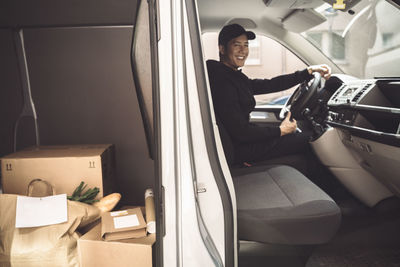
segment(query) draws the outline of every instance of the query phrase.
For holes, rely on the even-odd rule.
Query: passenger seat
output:
[[[245,240],[276,244],[298,245],[303,244],[319,244],[328,242],[336,232],[341,222],[341,211],[335,202],[321,189],[293,167],[282,165],[259,165],[247,168],[239,167],[234,167],[234,149],[231,138],[217,116],[217,121],[227,161],[230,166],[236,193],[238,225],[238,236],[240,240]]]
[[[240,240],[247,240],[267,243],[292,245],[309,244],[319,244],[328,242],[336,232],[341,222],[341,210],[329,196],[297,170],[291,167],[283,165],[275,165],[273,166],[262,166],[251,168],[243,168],[231,170],[235,187],[238,212],[238,236]]]

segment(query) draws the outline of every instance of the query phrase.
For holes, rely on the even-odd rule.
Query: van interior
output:
[[[351,38],[360,39],[353,27],[345,30],[347,24],[357,25],[358,17],[378,15],[391,7],[389,14],[399,15],[399,1],[345,1],[345,8],[325,17],[317,11],[322,5],[327,9],[339,1],[253,0],[202,0],[195,3],[201,37],[200,47],[205,74],[207,60],[217,56],[216,35],[225,24],[237,23],[254,32],[261,38],[268,37],[285,49],[286,67],[280,62],[279,73],[272,71],[268,75],[288,73],[294,67],[326,63],[331,66],[333,75],[327,82],[315,76],[312,84],[305,84],[291,90],[285,105],[272,105],[259,102],[252,116],[253,123],[279,125],[284,111],[290,106],[303,130],[314,131],[311,143],[313,166],[306,166],[304,155],[295,155],[254,164],[250,167],[230,166],[231,178],[235,186],[238,215],[238,266],[294,266],[400,266],[400,164],[400,74],[398,68],[394,68],[400,57],[400,33],[391,26],[385,24],[369,34],[378,36],[388,48],[381,51],[362,43],[357,51],[364,49],[369,56],[369,69],[350,66],[349,62],[365,61],[360,55],[333,51],[334,58],[327,56],[318,44],[323,45],[325,31],[319,30],[307,35],[307,31],[329,21],[340,13],[350,17],[342,29],[333,31],[346,37],[350,45]],[[155,62],[150,52],[156,42],[149,32],[149,17],[147,1],[126,0],[110,1],[54,1],[42,0],[36,1],[20,0],[0,3],[0,81],[3,94],[0,100],[0,157],[31,146],[48,145],[115,144],[117,190],[122,194],[121,205],[144,205],[144,191],[149,188],[161,189],[157,167],[157,162],[155,113],[157,102],[152,100],[158,85],[154,74]],[[251,72],[262,63],[262,59],[257,59],[242,70]],[[161,248],[153,251],[154,266],[160,261]],[[289,52],[298,59],[292,62]],[[383,54],[387,56],[384,63],[380,62]],[[218,125],[221,136],[225,129]],[[254,49],[261,55],[262,48]],[[314,44],[306,36],[314,38]],[[268,66],[275,62],[263,62]]]
[[[390,68],[392,62],[399,62],[398,44],[386,50],[383,44],[379,50],[379,35],[384,34],[385,23],[389,27],[399,14],[398,5],[392,1],[346,1],[344,9],[334,11],[335,1],[328,1],[333,7],[322,1],[252,1],[245,5],[239,1],[203,1],[199,4],[199,14],[204,43],[205,54],[218,61],[218,55],[208,51],[208,42],[216,46],[217,33],[226,24],[237,23],[261,36],[261,42],[271,39],[294,54],[307,65],[326,63],[332,67],[333,76],[312,93],[317,77],[307,87],[308,91],[299,86],[283,105],[275,106],[258,100],[252,121],[259,124],[278,124],[286,107],[290,105],[290,109],[300,123],[302,130],[312,130],[314,134],[311,146],[316,157],[312,160],[317,164],[318,175],[308,174],[302,157],[294,156],[254,163],[250,168],[231,167],[238,206],[238,235],[240,240],[239,266],[264,266],[267,262],[273,266],[389,266],[398,264],[399,236],[399,202],[397,188],[399,145],[398,138],[399,116],[386,113],[396,113],[399,107],[395,86],[398,82],[399,73]],[[312,191],[311,186],[304,183],[300,176],[292,182],[283,182],[278,171],[271,168],[271,164],[289,165],[300,171],[320,189],[329,195],[340,209],[341,217],[337,232],[330,234],[335,224],[334,210],[323,206],[323,196],[317,197],[318,190]],[[278,60],[266,61],[280,51],[271,52],[257,48],[256,52],[259,60],[242,68],[244,72],[259,78],[260,72],[255,69],[265,63],[263,79],[277,76],[270,65],[279,64]],[[303,229],[300,210],[296,211],[298,202],[305,206],[313,202],[311,195],[320,202],[319,207],[309,207],[315,217],[306,223],[312,230]],[[394,7],[392,21],[387,23],[379,15],[383,9]],[[279,198],[274,190],[275,184],[292,204],[279,204]],[[314,234],[323,239],[324,234],[329,235],[329,241],[311,240]],[[380,64],[375,61],[374,51],[380,50],[382,56]],[[327,25],[327,31],[333,38],[329,41],[323,37],[325,30],[323,25]],[[331,50],[341,46],[345,47],[340,56]],[[290,170],[281,170],[283,176],[295,177],[295,173],[289,174]],[[353,38],[361,38],[357,46],[352,46]],[[300,240],[299,232],[304,233],[308,240]],[[326,41],[331,43],[328,51],[322,44]],[[367,25],[369,29],[364,35],[362,27]],[[290,67],[284,66],[285,73],[290,73]],[[391,60],[387,56],[389,50],[393,52]],[[306,42],[307,38],[313,40],[311,46]],[[328,221],[319,223],[316,217]],[[260,45],[249,43],[250,48]],[[257,231],[250,228],[256,224]],[[322,233],[317,225],[324,227]],[[269,53],[267,58],[261,53]],[[276,236],[276,228],[281,236]],[[365,64],[359,68],[354,65]],[[219,11],[224,9],[224,16]]]

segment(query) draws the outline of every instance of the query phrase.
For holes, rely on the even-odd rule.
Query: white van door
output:
[[[159,112],[158,130],[159,140],[159,174],[161,178],[161,189],[164,193],[163,200],[163,220],[165,231],[162,240],[163,266],[237,266],[236,245],[236,207],[233,186],[220,143],[216,144],[214,133],[217,129],[209,99],[210,94],[201,49],[199,27],[194,1],[175,0],[158,2],[159,17],[157,51],[159,88],[158,86]]]

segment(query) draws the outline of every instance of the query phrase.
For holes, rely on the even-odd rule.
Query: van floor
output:
[[[400,266],[400,200],[397,198],[391,198],[382,202],[372,209],[365,206],[352,197],[347,196],[336,201],[341,208],[342,212],[342,221],[340,229],[333,239],[327,244],[316,246],[291,246],[264,244],[253,242],[241,241],[239,255],[239,267],[256,267],[260,266],[287,267],[338,267],[389,267]]]

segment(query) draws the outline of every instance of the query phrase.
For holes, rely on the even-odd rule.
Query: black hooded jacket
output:
[[[208,59],[207,63],[208,73],[214,107],[215,112],[218,124],[222,124],[229,136],[230,140],[223,140],[228,138],[221,134],[223,144],[231,142],[234,147],[238,145],[270,142],[272,143],[280,137],[280,130],[278,126],[266,127],[262,127],[249,122],[250,114],[254,109],[256,104],[254,95],[271,93],[281,91],[287,89],[312,77],[306,69],[291,74],[283,75],[270,79],[250,79],[239,70],[235,70],[218,61]]]

